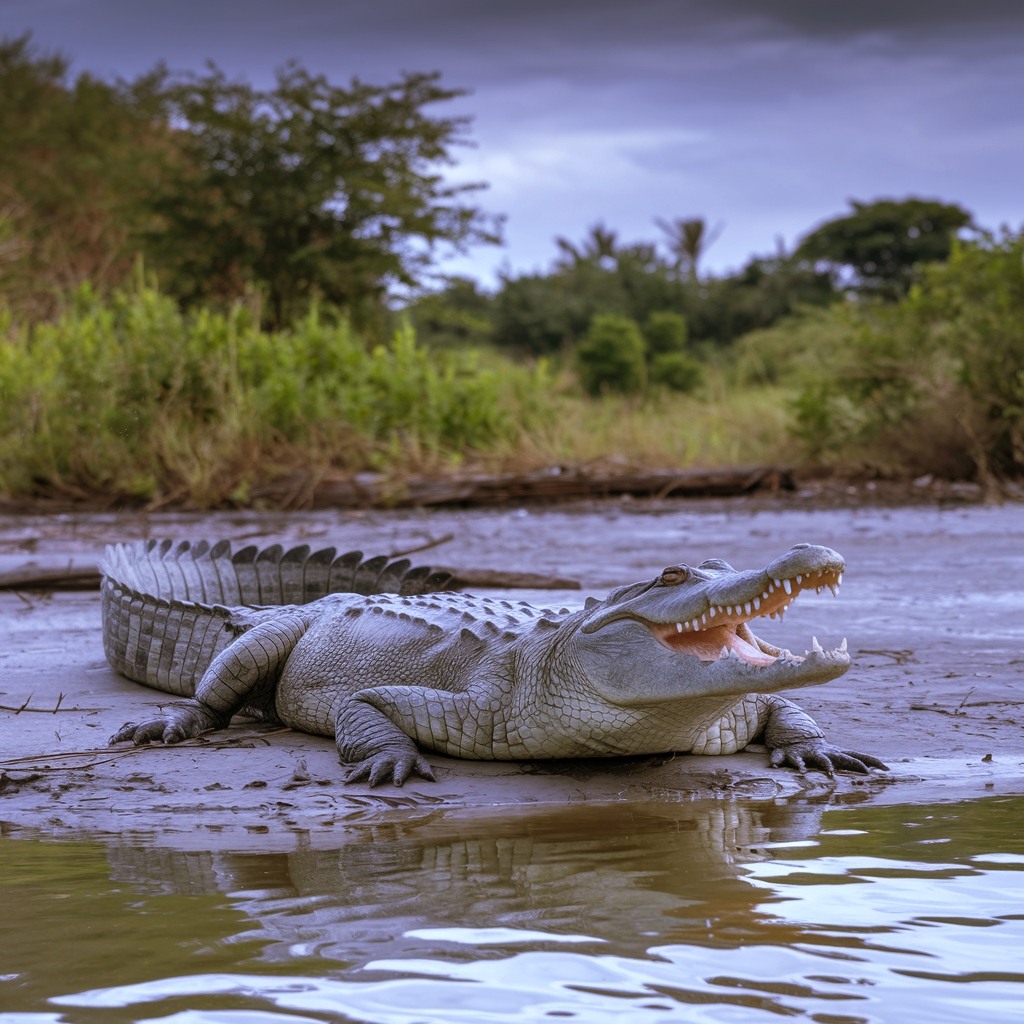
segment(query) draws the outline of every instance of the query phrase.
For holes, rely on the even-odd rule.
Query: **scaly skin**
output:
[[[306,604],[266,608],[228,608],[156,599],[131,589],[111,574],[131,575],[130,559],[111,557],[103,587],[106,653],[116,669],[145,684],[189,697],[147,722],[126,724],[111,740],[175,742],[225,725],[239,710],[334,739],[350,780],[403,783],[412,773],[433,779],[422,750],[471,759],[567,758],[679,752],[728,755],[759,739],[771,749],[771,764],[866,772],[881,761],[830,745],[811,718],[775,691],[837,679],[850,666],[846,648],[796,657],[755,638],[746,622],[756,615],[781,613],[801,588],[838,585],[845,563],[828,548],[799,545],[763,570],[740,572],[715,559],[696,567],[670,566],[656,579],[624,587],[578,612],[552,610],[462,594],[330,594]]]

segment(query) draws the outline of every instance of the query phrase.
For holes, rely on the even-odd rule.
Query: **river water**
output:
[[[569,1019],[585,1022],[753,1022],[795,1018],[830,1024],[861,1022],[1020,1022],[1024,1005],[1024,797],[992,797],[966,802],[922,805],[707,802],[569,807],[468,817],[450,811],[350,821],[339,826],[337,848],[272,853],[186,852],[148,845],[146,837],[57,842],[26,830],[8,829],[0,842],[0,1024],[167,1022],[175,1024],[290,1024],[325,1020],[382,1024],[498,1024]]]

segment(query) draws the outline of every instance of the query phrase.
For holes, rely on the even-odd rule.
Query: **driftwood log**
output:
[[[613,475],[589,473],[581,469],[552,469],[524,474],[476,475],[450,478],[414,477],[394,481],[377,474],[358,474],[352,477],[313,479],[309,474],[299,473],[254,487],[250,494],[251,499],[271,503],[283,508],[404,507],[458,505],[488,505],[528,501],[628,495],[657,498],[735,496],[762,490],[794,490],[792,470],[784,466],[748,466],[732,468],[640,471]]]

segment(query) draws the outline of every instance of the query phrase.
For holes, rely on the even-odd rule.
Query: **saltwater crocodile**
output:
[[[769,748],[773,766],[863,771],[886,767],[873,757],[829,745],[813,719],[776,691],[829,682],[851,665],[845,644],[826,652],[815,639],[803,657],[770,645],[750,632],[749,619],[781,614],[802,589],[838,588],[846,564],[832,549],[800,543],[761,570],[738,571],[719,559],[665,568],[656,578],[616,589],[601,601],[591,598],[580,611],[538,609],[525,603],[442,591],[447,576],[380,558],[362,562],[358,552],[335,559],[333,548],[310,555],[308,547],[232,553],[227,544],[152,542],[107,548],[102,589],[105,651],[113,668],[133,680],[186,698],[144,722],[126,724],[110,741],[175,742],[226,726],[236,712],[334,738],[342,762],[352,766],[345,781],[404,782],[412,773],[434,779],[422,750],[472,759],[566,758],[682,752],[728,755],[759,739]]]

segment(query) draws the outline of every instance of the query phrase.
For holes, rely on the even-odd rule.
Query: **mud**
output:
[[[887,775],[827,777],[770,769],[763,751],[722,758],[685,756],[560,763],[472,763],[431,756],[440,782],[376,790],[342,784],[332,743],[320,738],[244,723],[181,747],[107,748],[106,739],[117,727],[169,699],[112,674],[102,655],[97,592],[0,594],[0,822],[48,833],[116,833],[186,849],[284,849],[332,845],[338,824],[438,812],[475,814],[577,802],[676,801],[716,796],[915,802],[1024,791],[1024,506],[798,508],[749,501],[657,502],[601,502],[542,510],[90,515],[0,517],[0,573],[24,564],[91,566],[109,541],[146,537],[211,538],[361,548],[369,555],[405,551],[453,535],[418,558],[438,565],[521,570],[578,578],[582,591],[513,592],[546,607],[572,607],[617,585],[650,576],[669,563],[721,556],[739,568],[760,565],[800,540],[833,546],[844,554],[849,566],[840,598],[802,594],[782,623],[759,620],[756,633],[801,652],[815,634],[827,648],[847,636],[855,665],[843,679],[793,695],[818,720],[833,743],[884,758],[894,769]]]

